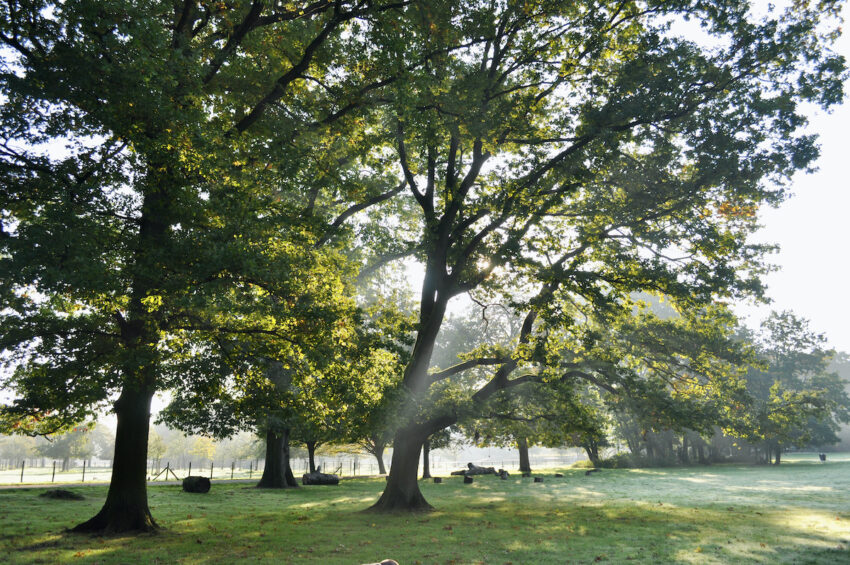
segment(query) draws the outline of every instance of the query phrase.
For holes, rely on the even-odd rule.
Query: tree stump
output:
[[[327,474],[316,471],[316,472],[304,474],[302,478],[302,484],[306,486],[309,485],[339,485],[339,476],[332,474]]]
[[[196,493],[208,493],[211,487],[211,483],[209,478],[202,476],[186,476],[182,482],[182,487],[185,492]]]
[[[441,484],[442,482],[442,478],[440,477],[434,477],[433,479],[433,483],[437,484]]]
[[[534,483],[540,483],[544,482],[544,478],[542,477],[534,477]]]
[[[470,484],[474,482],[474,481],[473,477],[469,476],[464,476],[464,484]]]

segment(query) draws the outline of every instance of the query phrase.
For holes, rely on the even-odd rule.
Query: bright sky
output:
[[[821,153],[817,172],[809,175],[799,174],[793,179],[792,188],[794,195],[778,209],[765,211],[761,217],[762,228],[756,241],[778,243],[781,249],[770,261],[780,269],[765,278],[769,295],[775,301],[769,307],[738,306],[739,315],[748,316],[748,325],[755,326],[772,310],[790,310],[810,320],[812,330],[825,334],[831,347],[850,353],[850,237],[847,232],[850,221],[850,144],[846,141],[850,130],[850,98],[844,104],[829,114],[819,112],[811,114],[810,131],[820,136]],[[850,61],[850,33],[846,32],[837,45],[837,51]],[[850,19],[850,9],[845,3],[843,12],[846,19]],[[850,95],[850,81],[845,87]]]

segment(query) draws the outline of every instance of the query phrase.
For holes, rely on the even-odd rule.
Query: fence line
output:
[[[109,460],[72,460],[66,471],[61,469],[62,461],[42,458],[0,462],[0,484],[77,483],[108,482],[111,478],[112,466]],[[192,461],[187,458],[177,463],[164,459],[148,460],[147,478],[156,482],[177,476],[181,479],[189,474],[202,475],[217,480],[259,479],[262,475],[264,458],[221,461],[198,460]],[[318,455],[315,463],[323,472],[336,474],[342,477],[373,476],[378,474],[379,468],[376,458],[345,454],[341,455]],[[451,472],[466,468],[467,463],[516,471],[519,465],[518,458],[485,458],[466,460],[436,455],[432,452],[430,463],[431,475],[447,475]],[[567,466],[579,460],[577,454],[567,454],[530,457],[532,469],[541,469]],[[291,467],[296,477],[308,471],[308,459],[299,457],[291,460]],[[389,471],[390,465],[389,456],[384,457],[385,466]],[[167,466],[169,472],[164,472]],[[420,460],[420,474],[422,469]]]

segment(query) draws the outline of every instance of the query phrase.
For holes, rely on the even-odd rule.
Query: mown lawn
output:
[[[151,508],[163,531],[153,535],[102,537],[68,534],[64,530],[96,513],[107,491],[104,486],[72,487],[87,498],[82,501],[49,500],[38,496],[44,489],[0,490],[0,563],[231,563],[235,562],[357,564],[393,557],[402,565],[426,564],[667,563],[850,563],[850,457],[833,456],[823,465],[810,455],[790,459],[778,467],[724,465],[681,469],[605,470],[586,477],[583,469],[564,469],[565,478],[555,478],[547,470],[543,484],[520,478],[477,477],[471,486],[453,476],[440,485],[422,482],[425,497],[438,509],[430,514],[389,516],[362,513],[380,494],[384,479],[351,479],[336,487],[307,487],[283,491],[264,491],[242,484],[215,484],[207,495],[184,494],[178,486],[153,486],[149,491]]]

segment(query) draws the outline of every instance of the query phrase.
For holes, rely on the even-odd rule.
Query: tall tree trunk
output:
[[[393,451],[391,469],[386,486],[380,498],[369,510],[375,512],[396,512],[403,511],[412,512],[433,510],[432,506],[426,501],[419,488],[418,477],[418,470],[420,454],[424,441],[431,434],[420,424],[412,424],[398,430],[393,439]]]
[[[104,506],[93,518],[73,528],[74,532],[114,533],[132,531],[151,531],[158,528],[148,508],[146,488],[147,450],[151,402],[154,391],[152,387],[142,387],[134,388],[126,383],[115,405],[117,421],[114,449],[113,469],[109,488]]]
[[[588,442],[583,446],[589,459],[594,467],[599,467],[600,461],[598,450],[598,444],[595,442]]]
[[[683,434],[682,439],[681,459],[681,463],[685,464],[685,465],[689,464],[689,457],[688,453],[689,445],[688,439],[686,434]]]
[[[379,470],[379,475],[386,475],[387,473],[383,457],[385,448],[385,444],[381,443],[376,446],[374,454],[378,464]]]
[[[423,444],[422,455],[423,467],[423,471],[422,478],[427,479],[432,478],[430,471],[430,463],[429,459],[430,449],[430,440],[427,438]]]
[[[528,438],[522,437],[517,439],[517,445],[519,453],[519,471],[522,473],[531,473],[530,460],[527,439]]]
[[[263,474],[256,488],[285,488],[298,486],[291,469],[289,455],[289,428],[281,431],[274,431],[271,427],[267,430],[266,439],[266,456]]]
[[[62,460],[62,464],[61,471],[68,471],[70,466],[70,458],[69,456],[65,456]]]
[[[781,460],[781,454],[782,450],[780,446],[775,446],[774,449],[775,458],[774,465],[779,465]]]
[[[316,441],[309,441],[305,443],[307,448],[308,454],[308,458],[309,472],[312,473],[316,472],[315,459]]]

